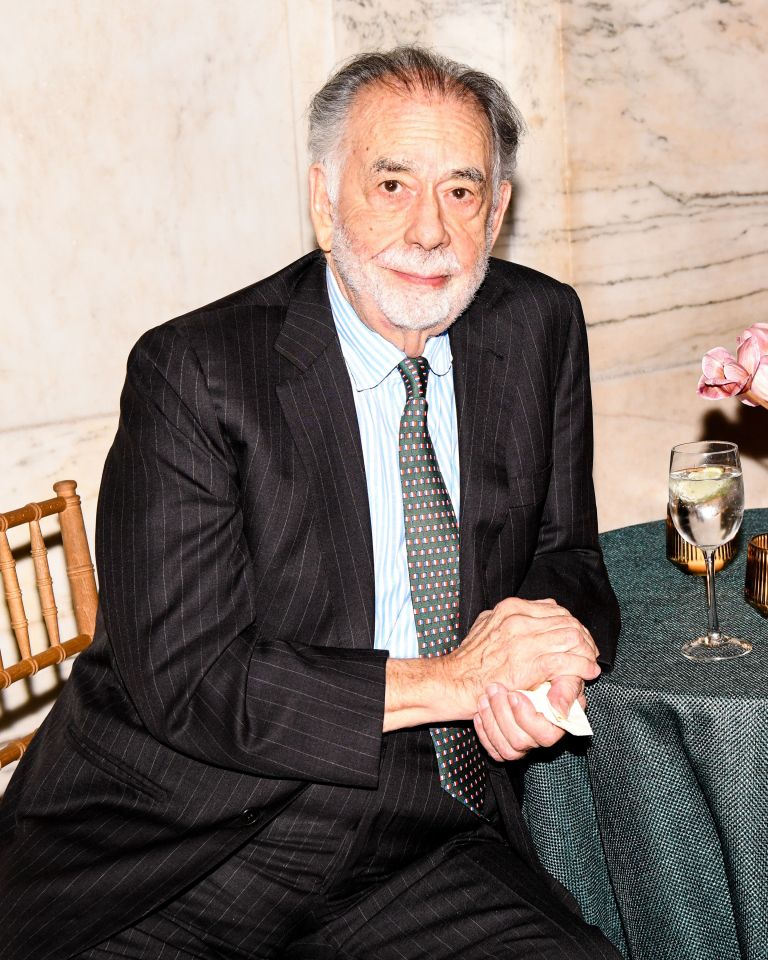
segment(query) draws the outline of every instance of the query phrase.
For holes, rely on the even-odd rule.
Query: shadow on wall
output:
[[[35,678],[27,678],[19,684],[21,693],[16,695],[15,702],[9,705],[9,691],[0,689],[0,744],[9,739],[12,728],[21,728],[20,732],[31,732],[41,718],[41,711],[47,712],[59,694],[67,678],[59,663],[52,668],[48,668],[55,676],[54,685],[42,691],[35,690]]]
[[[703,419],[700,440],[723,440],[736,443],[742,456],[764,463],[768,462],[768,411],[762,408],[753,408],[739,403],[738,414],[735,419],[731,419],[721,410],[715,409],[707,413]]]

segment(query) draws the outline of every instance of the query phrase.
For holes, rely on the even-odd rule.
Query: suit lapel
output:
[[[274,348],[292,363],[291,375],[277,386],[277,396],[311,483],[320,547],[323,552],[341,646],[366,649],[374,644],[374,586],[372,537],[363,456],[352,389],[336,332],[326,290],[324,261],[319,256],[298,282],[291,295],[285,320]]]
[[[506,343],[499,344],[497,315],[493,305],[498,293],[495,281],[489,277],[466,312],[450,329],[459,440],[460,478],[460,565],[461,587],[460,616],[464,631],[468,630],[480,612],[488,606],[483,576],[484,560],[493,517],[497,516],[506,481],[505,452],[506,432],[497,428],[508,366],[504,354]]]

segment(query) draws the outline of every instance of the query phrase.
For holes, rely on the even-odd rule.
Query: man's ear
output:
[[[326,253],[330,251],[333,232],[333,208],[328,189],[328,179],[326,170],[322,163],[313,163],[309,170],[309,181],[310,215],[319,248]]]
[[[504,181],[500,182],[498,202],[493,213],[492,226],[492,246],[496,240],[500,231],[504,215],[508,207],[510,201],[512,189],[510,181]]]

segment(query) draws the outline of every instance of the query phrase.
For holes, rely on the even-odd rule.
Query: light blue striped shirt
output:
[[[327,284],[334,320],[353,388],[365,466],[372,529],[375,581],[375,648],[388,649],[394,658],[414,658],[419,656],[408,574],[398,453],[399,426],[405,402],[405,387],[396,365],[407,355],[363,323],[341,292],[331,271],[327,269]],[[459,482],[458,435],[450,344],[448,333],[427,340],[424,353],[431,369],[427,385],[428,427],[441,471],[458,518]]]

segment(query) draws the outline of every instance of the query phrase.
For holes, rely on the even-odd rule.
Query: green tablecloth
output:
[[[768,510],[753,510],[745,516],[738,555],[716,578],[721,629],[754,642],[752,654],[736,660],[699,665],[688,661],[678,653],[683,640],[707,631],[704,579],[682,573],[665,559],[664,522],[627,527],[602,536],[608,569],[621,606],[624,623],[616,669],[588,690],[589,716],[596,735],[589,741],[570,740],[562,749],[533,760],[526,773],[524,811],[543,864],[576,896],[588,921],[598,924],[630,960],[768,960],[768,621],[742,600],[747,538],[768,529]]]

